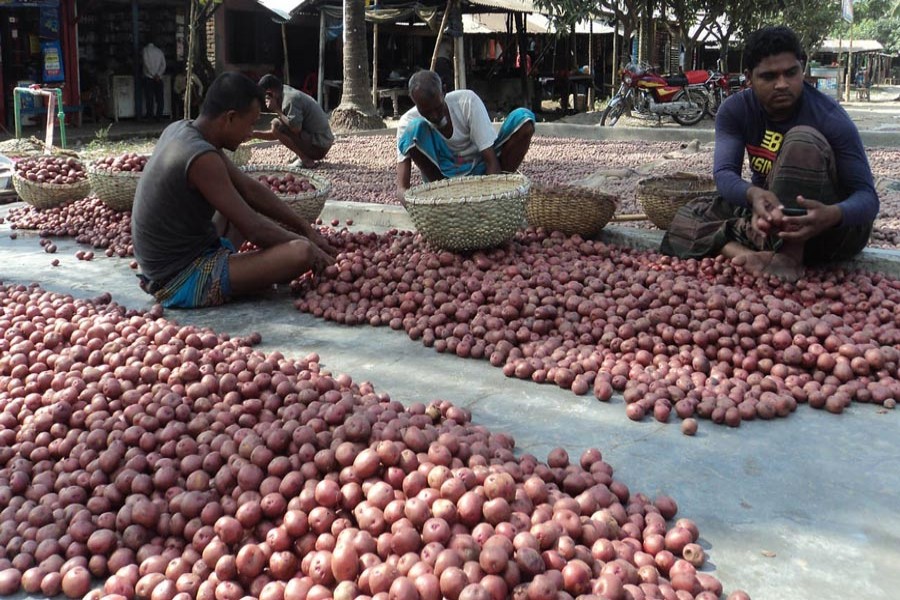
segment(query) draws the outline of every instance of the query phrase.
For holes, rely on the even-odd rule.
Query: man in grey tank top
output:
[[[253,138],[268,140],[277,140],[294,152],[299,157],[294,165],[313,169],[316,162],[324,158],[334,143],[334,136],[331,130],[328,116],[314,98],[288,85],[283,84],[276,76],[269,74],[260,78],[259,85],[265,92],[267,110],[276,114],[268,131],[254,131]]]
[[[188,308],[221,304],[231,297],[262,290],[274,283],[288,282],[308,271],[318,272],[334,262],[334,251],[319,233],[285,204],[266,186],[239,170],[221,151],[224,147],[233,151],[250,136],[265,99],[257,84],[242,74],[230,72],[221,75],[211,84],[196,121],[183,120],[173,123],[164,130],[144,171],[136,192],[132,213],[132,231],[135,256],[140,267],[142,287],[166,307]],[[229,240],[220,236],[213,219],[216,213],[242,236],[261,250],[237,254]]]

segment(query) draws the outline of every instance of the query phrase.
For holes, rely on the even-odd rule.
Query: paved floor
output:
[[[634,492],[672,495],[679,504],[679,515],[697,520],[709,559],[708,569],[723,581],[726,591],[745,588],[755,600],[842,600],[847,597],[880,600],[897,599],[900,582],[900,469],[897,465],[898,414],[859,404],[839,416],[801,406],[790,418],[771,422],[748,422],[736,430],[703,422],[696,438],[683,437],[677,425],[627,421],[620,397],[606,405],[556,388],[507,378],[485,361],[465,360],[431,352],[401,333],[382,328],[337,326],[295,311],[290,294],[275,291],[267,297],[212,310],[170,311],[166,317],[184,324],[193,323],[237,335],[260,331],[264,349],[299,356],[318,351],[326,368],[375,383],[378,389],[405,403],[443,398],[471,409],[475,421],[514,436],[520,450],[542,457],[558,445],[577,456],[586,447],[599,447],[620,478]],[[88,263],[73,258],[78,246],[69,240],[58,240],[60,266],[54,268],[33,234],[20,232],[17,240],[10,240],[7,225],[0,225],[0,280],[7,282],[39,282],[48,289],[90,298],[108,290],[117,302],[133,308],[149,307],[148,299],[138,288],[127,260],[99,257]],[[379,212],[375,228],[392,223],[392,212]],[[356,223],[367,221],[357,212]]]
[[[803,406],[790,418],[773,422],[746,422],[737,430],[702,422],[696,438],[683,437],[677,425],[627,421],[620,397],[605,405],[561,390],[507,378],[485,361],[464,360],[427,351],[401,333],[381,328],[337,326],[295,311],[290,294],[280,290],[266,297],[213,310],[169,311],[167,318],[238,335],[259,331],[263,337],[262,349],[298,356],[318,351],[327,369],[351,374],[356,380],[369,380],[404,403],[444,398],[471,409],[476,421],[514,436],[520,449],[543,458],[552,447],[563,446],[574,456],[587,447],[598,447],[633,492],[671,495],[679,502],[679,514],[697,521],[709,558],[708,569],[723,581],[726,591],[745,588],[755,600],[842,600],[847,597],[883,600],[900,598],[900,469],[897,464],[898,414],[859,404],[839,417]],[[88,298],[109,290],[117,302],[133,308],[149,307],[148,298],[138,289],[128,260],[99,257],[88,263],[73,258],[78,246],[71,240],[58,240],[60,267],[52,267],[35,234],[20,232],[17,240],[10,239],[8,225],[0,225],[0,281],[22,283],[36,281],[48,289]],[[540,134],[587,138],[644,139],[712,139],[711,121],[705,121],[705,128],[605,128],[569,123],[539,124]],[[888,93],[863,106],[846,105],[869,145],[900,145],[900,104]],[[357,225],[377,230],[410,225],[400,208],[329,203],[322,217],[353,218]],[[870,251],[859,265],[900,275],[900,252]],[[121,122],[106,132],[110,139],[159,134],[161,124]],[[646,247],[658,244],[658,234],[608,228],[609,239]],[[69,134],[75,145],[97,138],[97,128],[87,125]],[[0,217],[10,208],[0,205]]]

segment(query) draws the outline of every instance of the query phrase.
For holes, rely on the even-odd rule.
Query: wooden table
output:
[[[399,99],[402,97],[409,97],[408,87],[386,87],[384,88],[379,88],[377,92],[378,100],[391,98],[393,109],[393,114],[394,118],[399,117]],[[323,81],[323,108],[327,113],[330,108],[330,95],[332,90],[343,90],[343,80],[329,80],[327,79]]]
[[[396,118],[400,117],[399,110],[399,99],[402,97],[409,97],[409,92],[407,87],[392,87],[388,88],[378,88],[378,96],[379,100],[389,98],[392,100],[393,112],[393,117]]]
[[[330,94],[332,89],[342,90],[343,84],[343,80],[335,80],[323,79],[323,109],[326,113],[329,111],[330,101]]]
[[[554,98],[558,95],[560,102],[560,107],[564,110],[569,110],[569,96],[572,95],[573,105],[576,111],[580,110],[582,111],[587,110],[586,104],[588,91],[593,85],[593,76],[589,74],[572,73],[566,77],[543,76],[538,78],[542,93]],[[578,97],[580,93],[585,97],[584,104],[579,107]]]

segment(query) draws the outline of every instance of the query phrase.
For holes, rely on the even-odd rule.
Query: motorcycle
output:
[[[704,86],[706,89],[708,98],[707,107],[707,112],[713,119],[716,116],[718,109],[721,104],[728,96],[741,91],[749,87],[749,81],[744,74],[727,74],[717,71],[709,71],[709,78]]]
[[[683,74],[665,77],[655,74],[647,64],[628,63],[621,72],[622,82],[618,91],[609,102],[601,117],[601,125],[614,126],[623,114],[634,112],[643,117],[655,117],[660,120],[664,116],[670,116],[681,125],[688,126],[696,124],[704,118],[707,108],[707,95],[703,87],[709,76],[708,71],[702,70],[688,71]]]

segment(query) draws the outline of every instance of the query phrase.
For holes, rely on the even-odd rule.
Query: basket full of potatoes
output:
[[[117,156],[101,158],[88,166],[88,176],[91,186],[91,191],[106,204],[111,208],[118,211],[130,211],[133,205],[134,197],[140,177],[148,161],[148,156],[132,152]]]
[[[25,202],[38,209],[53,208],[86,197],[90,192],[90,185],[82,163],[74,157],[44,155],[36,157],[25,158],[16,162],[13,185],[19,197]]]
[[[318,217],[324,206],[331,187],[330,181],[306,169],[284,166],[262,165],[254,165],[241,168],[244,172],[270,189],[308,223],[314,222]]]

